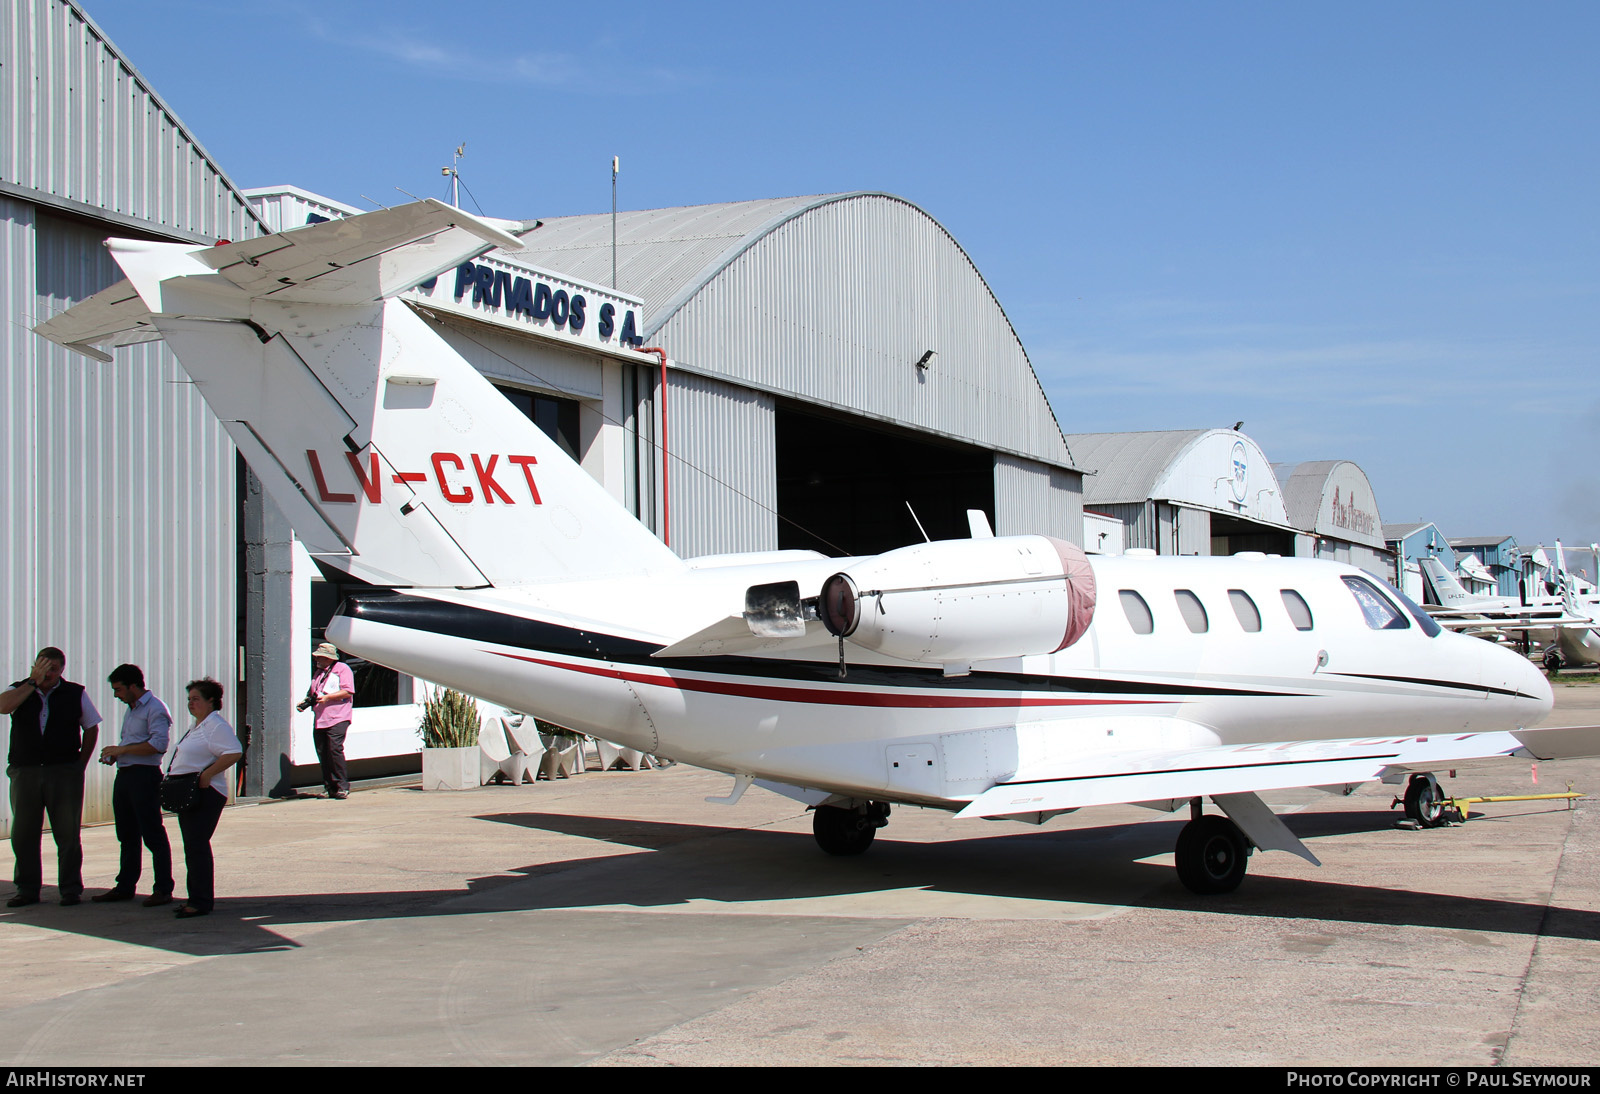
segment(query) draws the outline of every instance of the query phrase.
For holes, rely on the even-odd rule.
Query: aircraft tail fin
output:
[[[1420,565],[1434,591],[1442,607],[1456,609],[1469,607],[1480,598],[1474,596],[1464,588],[1454,574],[1445,568],[1436,558],[1428,557],[1419,560]]]
[[[395,295],[494,246],[519,247],[512,222],[486,222],[433,200],[213,248],[115,239],[107,244],[129,280],[40,325],[38,333],[81,351],[132,334],[165,338],[309,551],[332,566],[376,584],[421,586],[498,586],[679,570],[683,563]]]

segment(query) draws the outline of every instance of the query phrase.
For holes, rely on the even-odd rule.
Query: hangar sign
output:
[[[487,256],[462,264],[406,293],[406,297],[442,312],[459,315],[603,352],[639,348],[643,343],[643,301],[558,274]]]

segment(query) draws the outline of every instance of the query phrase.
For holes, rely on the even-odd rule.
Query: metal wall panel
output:
[[[153,231],[190,236],[237,239],[256,234],[258,223],[243,198],[193,137],[84,13],[63,0],[0,0],[0,180],[41,192],[41,204],[68,203],[148,222]]]
[[[114,738],[122,716],[104,677],[124,660],[142,665],[150,687],[186,726],[181,687],[188,679],[211,674],[228,689],[224,713],[232,719],[236,664],[234,456],[231,442],[164,344],[149,344],[119,349],[115,365],[101,365],[39,339],[26,328],[112,282],[119,276],[102,245],[104,231],[11,201],[3,206],[6,301],[5,468],[0,484],[0,512],[7,513],[0,563],[7,609],[0,624],[0,664],[11,681],[27,669],[37,648],[57,644],[68,654],[67,677],[84,684],[104,719],[101,742]],[[85,820],[109,820],[111,771],[91,764],[85,802]],[[0,719],[0,732],[9,744],[10,719]]]
[[[1097,504],[1092,506],[1092,511],[1116,518],[1122,522],[1125,528],[1124,549],[1144,548],[1156,549],[1158,525],[1155,502],[1139,503]]]
[[[1211,515],[1209,511],[1177,506],[1177,554],[1207,556],[1211,555]]]
[[[995,534],[1000,535],[1042,534],[1068,540],[1081,546],[1083,541],[1082,477],[1037,462],[1000,454],[995,457]]]
[[[706,378],[680,373],[669,373],[667,396],[671,546],[683,558],[712,554],[772,550],[777,548],[776,450],[773,399],[762,394]]]

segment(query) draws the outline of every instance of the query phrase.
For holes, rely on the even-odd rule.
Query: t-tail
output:
[[[1460,583],[1458,579],[1435,558],[1427,557],[1419,560],[1420,566],[1427,578],[1441,606],[1448,609],[1460,609],[1469,607],[1485,598],[1475,596],[1467,591]]]
[[[445,587],[499,586],[679,571],[683,563],[396,296],[494,247],[522,250],[517,234],[530,225],[476,218],[436,201],[428,201],[210,248],[112,238],[107,244],[127,279],[37,326],[39,335],[100,360],[112,361],[106,347],[164,338],[310,552],[336,568],[376,584]]]

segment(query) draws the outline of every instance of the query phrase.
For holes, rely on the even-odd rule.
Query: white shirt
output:
[[[168,774],[200,773],[222,756],[243,753],[243,748],[232,728],[219,713],[214,711],[185,734],[177,748]],[[226,769],[213,777],[208,784],[226,797],[229,784]]]

